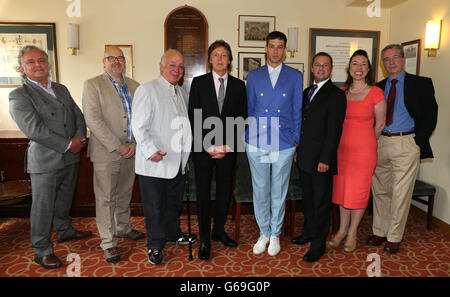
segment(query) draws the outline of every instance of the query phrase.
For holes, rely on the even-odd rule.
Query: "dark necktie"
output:
[[[219,90],[218,98],[219,112],[221,113],[225,97],[224,79],[223,78],[219,78],[220,85]]]
[[[308,94],[307,99],[305,103],[305,108],[308,108],[312,97],[314,93],[318,86],[317,84],[314,84],[311,88]]]
[[[395,79],[394,78],[391,82],[391,85],[388,96],[387,108],[386,117],[386,126],[388,126],[392,124],[393,118],[394,109],[396,93],[396,83],[399,81]]]

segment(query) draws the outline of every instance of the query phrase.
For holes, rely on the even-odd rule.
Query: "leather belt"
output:
[[[390,137],[393,136],[402,136],[409,135],[414,133],[414,131],[406,132],[384,132],[384,130],[381,134],[381,135]]]

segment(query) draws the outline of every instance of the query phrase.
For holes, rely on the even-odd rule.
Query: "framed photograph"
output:
[[[304,63],[285,63],[286,65],[296,69],[303,73],[304,73]]]
[[[405,55],[406,60],[405,67],[405,71],[412,74],[419,75],[420,71],[421,46],[421,39],[411,41],[402,43],[403,48]]]
[[[238,55],[238,77],[245,82],[247,81],[247,77],[249,72],[262,66],[266,64],[266,58],[265,53],[253,52],[239,52]]]
[[[269,33],[275,30],[275,16],[267,16],[245,15],[239,15],[238,40],[239,40],[238,45],[239,47],[262,48],[265,46],[265,39],[268,34]]]
[[[134,69],[133,62],[133,46],[131,45],[127,45],[107,44],[109,45],[105,45],[105,49],[109,46],[115,46],[121,49],[123,52],[125,59],[126,63],[125,65],[126,67],[124,75],[129,76],[127,77],[133,78],[133,67]]]
[[[333,59],[333,68],[331,78],[337,86],[342,86],[346,80],[347,76],[346,70],[347,70],[349,60],[351,56],[356,50],[361,49],[365,50],[368,54],[371,64],[374,69],[373,74],[373,80],[377,82],[379,45],[380,41],[380,31],[347,30],[333,29],[310,28],[310,33],[309,64],[314,54],[321,52],[327,52]],[[311,83],[313,76],[310,70],[309,83]]]
[[[12,23],[0,22],[0,82],[0,87],[5,87],[9,88],[16,87],[22,84],[22,79],[19,72],[15,68],[19,66],[17,59],[19,52],[24,46],[31,45],[37,46],[46,52],[49,57],[50,70],[49,75],[51,80],[58,82],[58,67],[57,62],[56,39],[55,23]]]

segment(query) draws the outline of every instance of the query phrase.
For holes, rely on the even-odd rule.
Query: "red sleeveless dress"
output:
[[[337,153],[337,165],[338,171],[333,180],[333,191],[332,202],[341,205],[346,208],[353,209],[361,209],[366,207],[368,203],[372,178],[377,162],[377,141],[374,129],[374,106],[379,102],[384,99],[384,91],[374,85],[364,99],[359,101],[347,100],[347,107],[346,114],[343,126],[342,134]]]

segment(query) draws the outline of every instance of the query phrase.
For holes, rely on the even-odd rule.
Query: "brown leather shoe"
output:
[[[86,231],[80,231],[76,230],[76,231],[73,235],[66,238],[60,239],[58,239],[58,243],[59,241],[60,243],[70,241],[83,239],[91,236],[92,234],[92,232],[88,230]]]
[[[400,243],[401,242],[395,243],[387,241],[385,245],[383,250],[386,252],[393,254],[395,254],[399,251]]]
[[[61,267],[63,265],[61,261],[52,253],[52,254],[47,255],[39,258],[35,257],[34,261],[39,264],[43,267],[47,269],[55,269]]]
[[[373,235],[369,237],[366,243],[371,246],[378,246],[382,244],[382,243],[387,241],[387,238],[385,237],[380,237],[376,235]]]

